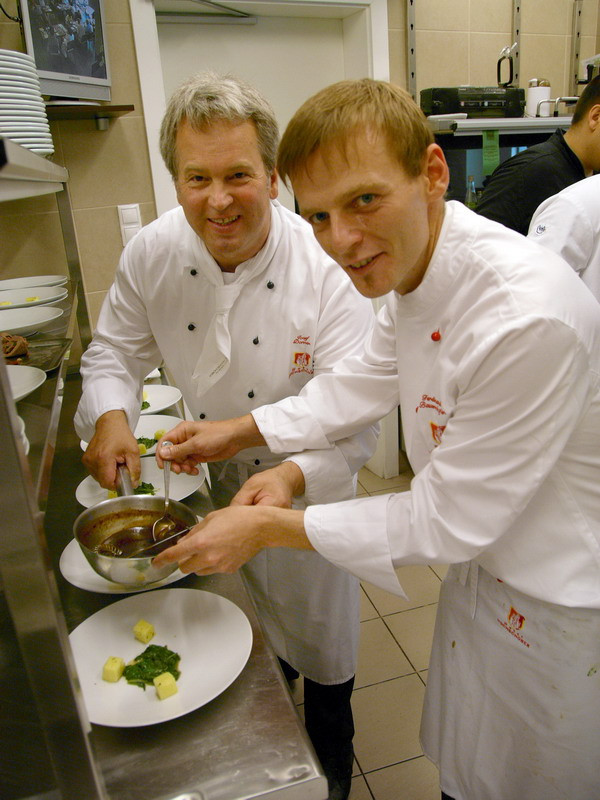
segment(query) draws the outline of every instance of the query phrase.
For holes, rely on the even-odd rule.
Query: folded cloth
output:
[[[13,359],[17,357],[28,355],[28,344],[27,339],[19,335],[13,335],[6,333],[1,333],[3,356],[7,359]]]

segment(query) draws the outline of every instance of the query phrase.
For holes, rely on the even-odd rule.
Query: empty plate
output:
[[[14,401],[17,402],[31,393],[45,382],[46,378],[46,373],[41,369],[34,367],[19,365],[5,365],[7,372]]]
[[[155,385],[145,384],[143,391],[143,402],[147,402],[149,406],[141,410],[141,414],[153,414],[170,407],[176,403],[181,399],[182,395],[181,391],[176,387],[165,385]]]

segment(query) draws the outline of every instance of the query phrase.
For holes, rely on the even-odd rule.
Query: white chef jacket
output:
[[[600,787],[600,452],[600,308],[589,291],[562,259],[501,225],[473,213],[461,204],[449,201],[436,247],[421,286],[409,294],[389,296],[362,356],[347,360],[331,375],[318,377],[298,396],[252,412],[271,449],[322,447],[385,414],[399,401],[408,458],[415,473],[410,491],[311,507],[305,514],[306,531],[315,548],[332,562],[392,591],[397,583],[394,566],[419,563],[464,563],[450,570],[441,595],[429,673],[422,736],[426,754],[439,765],[442,789],[458,800],[597,800],[589,787]],[[527,670],[521,668],[510,645],[527,653]]]
[[[164,360],[194,419],[218,420],[243,415],[258,405],[297,393],[315,375],[330,371],[339,360],[358,351],[373,324],[372,303],[358,294],[343,271],[323,253],[307,223],[274,200],[269,239],[258,255],[238,267],[236,276],[249,267],[257,273],[244,286],[229,314],[229,330],[233,344],[229,369],[214,386],[198,398],[192,377],[215,307],[216,287],[224,282],[223,273],[185,219],[181,207],[167,212],[145,228],[124,249],[114,282],[103,305],[93,341],[82,358],[83,394],[74,420],[78,434],[89,442],[98,416],[112,409],[125,409],[132,431],[138,420],[144,376]],[[247,569],[262,619],[278,654],[303,674],[320,683],[339,683],[348,679],[355,673],[359,607],[358,582],[353,576],[336,568],[317,554],[283,550],[259,554]],[[305,502],[327,502],[354,496],[356,472],[375,450],[377,425],[368,427],[323,452],[293,456],[306,476]],[[262,446],[240,452],[234,459],[246,475],[282,462]]]
[[[598,300],[600,300],[600,173],[579,181],[547,199],[538,207],[531,220],[528,237],[561,255],[579,275]]]

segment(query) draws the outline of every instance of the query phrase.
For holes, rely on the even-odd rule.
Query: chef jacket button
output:
[[[248,396],[249,398],[253,398],[254,396],[254,392],[252,389],[249,393],[248,391]]]
[[[260,460],[259,459],[255,459],[254,464],[258,466],[260,464]]]
[[[205,419],[206,415],[204,413],[200,413],[202,414],[199,414],[199,419]]]
[[[272,281],[269,281],[267,284],[267,288],[269,289],[273,289],[275,285],[274,284]]]
[[[253,340],[253,344],[256,345],[260,344],[259,343],[259,338],[257,335]]]
[[[191,323],[187,325],[189,331],[191,331],[195,330],[196,327],[195,324]]]
[[[196,276],[198,274],[196,269],[191,269],[190,271],[190,275],[192,276]]]

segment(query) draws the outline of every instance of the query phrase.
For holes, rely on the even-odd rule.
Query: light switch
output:
[[[130,204],[126,205],[121,205],[117,206],[120,227],[123,245],[124,247],[142,227],[140,211],[138,204]]]

